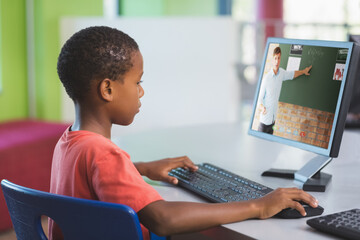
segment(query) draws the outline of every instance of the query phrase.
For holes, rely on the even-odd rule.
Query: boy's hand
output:
[[[146,176],[151,179],[154,180],[162,181],[174,184],[178,184],[178,179],[167,174],[173,169],[180,167],[187,169],[191,171],[195,171],[199,168],[186,156],[181,156],[183,157],[170,158],[149,162],[135,163],[135,165],[140,174]]]
[[[292,208],[297,210],[302,214],[300,215],[307,216],[304,207],[297,201],[301,201],[306,203],[312,207],[318,207],[318,201],[314,197],[302,190],[297,188],[279,188],[259,199],[255,200],[257,206],[259,211],[259,215],[258,218],[263,219],[271,217],[279,212],[284,209],[288,208]]]

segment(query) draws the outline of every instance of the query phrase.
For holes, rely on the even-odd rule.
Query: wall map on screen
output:
[[[344,87],[342,83],[346,76],[350,60],[352,45],[321,41],[315,41],[280,39],[273,38],[268,41],[258,88],[252,120],[250,132],[264,133],[294,142],[312,146],[316,148],[328,149],[331,143],[336,119],[341,103],[342,92]]]

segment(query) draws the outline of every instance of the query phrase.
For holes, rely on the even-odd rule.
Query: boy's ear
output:
[[[106,78],[102,80],[99,85],[99,90],[100,96],[103,100],[108,101],[112,101],[113,99],[113,93],[112,80]]]

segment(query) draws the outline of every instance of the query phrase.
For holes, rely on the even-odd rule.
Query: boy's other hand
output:
[[[180,167],[187,169],[191,171],[195,171],[199,168],[186,156],[182,156],[180,157],[172,158],[168,158],[160,160],[149,162],[136,163],[135,165],[140,174],[148,177],[153,180],[162,181],[174,184],[178,184],[178,179],[167,174],[173,169]]]
[[[306,192],[300,189],[296,188],[279,188],[261,198],[255,200],[259,213],[258,218],[263,219],[271,217],[279,212],[284,209],[288,208],[292,208],[297,210],[302,214],[300,215],[307,216],[304,207],[298,202],[300,201],[304,202],[313,207],[318,207],[318,201],[312,196]]]

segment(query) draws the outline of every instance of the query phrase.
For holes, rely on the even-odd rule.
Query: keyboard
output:
[[[169,175],[177,178],[179,181],[178,185],[198,194],[199,195],[213,202],[219,202],[244,201],[252,199],[256,199],[261,197],[274,190],[273,189],[257,183],[248,179],[239,176],[211,164],[206,163],[198,165],[198,171],[194,172],[180,168],[175,169],[170,172]]]
[[[168,173],[169,175],[175,177],[179,180],[178,185],[212,202],[218,203],[240,201],[245,201],[260,198],[274,190],[273,189],[235,174],[214,165],[208,163],[198,164],[198,170],[194,172],[180,168],[174,169]],[[288,208],[283,210],[274,217],[287,218],[299,218],[303,217],[297,210]],[[321,207],[313,208],[308,205],[303,204],[308,217],[322,214],[324,209]]]
[[[360,239],[360,209],[352,209],[346,211],[334,213],[319,217],[314,218],[307,220],[307,224],[312,227],[320,231],[339,236],[339,237],[349,239]]]

